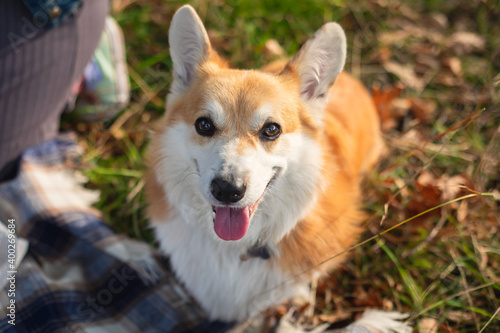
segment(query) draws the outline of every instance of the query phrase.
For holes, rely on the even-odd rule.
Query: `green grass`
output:
[[[171,79],[172,64],[169,55],[167,38],[169,23],[174,12],[182,3],[191,3],[198,11],[208,30],[216,49],[236,67],[256,68],[272,59],[262,54],[266,40],[276,39],[288,55],[292,55],[324,22],[337,21],[346,29],[349,47],[346,69],[356,75],[370,88],[377,84],[387,89],[403,79],[385,69],[384,60],[408,65],[426,82],[422,89],[406,88],[401,96],[430,99],[436,102],[436,110],[429,121],[418,120],[410,111],[396,119],[398,126],[385,132],[389,153],[380,166],[363,183],[366,210],[371,213],[364,239],[445,201],[429,199],[429,193],[437,190],[434,185],[422,187],[417,178],[426,170],[437,180],[459,175],[465,179],[467,188],[480,192],[499,191],[500,112],[498,107],[500,100],[500,10],[496,1],[447,1],[425,0],[402,4],[391,1],[361,2],[307,0],[303,1],[253,1],[249,0],[176,2],[172,1],[136,0],[114,15],[125,33],[132,88],[131,104],[112,122],[91,125],[79,124],[70,126],[80,134],[81,142],[86,148],[83,171],[89,179],[87,186],[101,190],[102,196],[96,207],[102,210],[115,230],[154,244],[144,212],[146,204],[142,189],[143,158],[148,142],[148,131],[163,112],[163,104]],[[352,317],[368,306],[409,312],[417,326],[422,318],[435,318],[441,332],[479,332],[500,307],[500,217],[498,204],[490,197],[477,197],[449,205],[410,222],[352,251],[352,258],[342,268],[320,283],[316,314],[349,313]],[[462,52],[449,44],[454,32],[468,30],[484,40],[484,46],[469,52]],[[398,142],[412,131],[421,136],[410,146],[401,146]],[[497,316],[482,332],[500,332],[500,321]],[[460,72],[456,75],[446,63],[456,57],[460,63]],[[431,240],[425,240],[435,228],[443,214],[447,220]],[[390,42],[380,36],[405,31],[411,32]],[[478,110],[484,110],[454,130],[452,128]],[[389,206],[382,227],[380,223],[386,202]],[[460,189],[455,196],[471,193],[466,189]],[[450,132],[436,139],[436,134]],[[436,24],[444,18],[447,24]],[[420,246],[418,253],[410,252]]]

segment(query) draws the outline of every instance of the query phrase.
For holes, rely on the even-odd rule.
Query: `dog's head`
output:
[[[204,26],[194,10],[189,6],[183,6],[174,16],[169,33],[170,51],[174,67],[174,79],[168,99],[165,126],[153,153],[158,155],[156,174],[159,183],[164,185],[166,194],[171,204],[177,206],[190,222],[207,226],[223,240],[238,240],[244,237],[250,225],[254,238],[280,238],[290,229],[313,199],[317,188],[321,186],[321,139],[322,115],[327,102],[329,89],[344,66],[346,50],[345,35],[336,23],[327,23],[305,44],[297,55],[277,74],[229,69],[212,48]]]

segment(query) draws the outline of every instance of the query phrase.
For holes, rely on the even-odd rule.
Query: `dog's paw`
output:
[[[289,301],[290,301],[291,306],[296,308],[300,308],[307,304],[311,304],[311,290],[309,286],[305,284],[300,284],[295,287],[294,292],[292,296]]]
[[[414,330],[407,323],[399,321],[408,317],[408,314],[397,312],[391,312],[376,310],[366,310],[359,319],[344,329],[346,331],[340,331],[347,333],[365,332],[367,331],[373,333],[410,333]]]
[[[120,241],[106,247],[104,250],[108,253],[128,264],[133,269],[137,272],[140,279],[147,285],[153,285],[159,282],[162,277],[162,273],[157,264],[154,258],[152,248],[146,244],[133,240],[124,238]]]

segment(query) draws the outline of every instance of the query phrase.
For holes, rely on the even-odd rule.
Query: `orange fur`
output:
[[[360,81],[342,71],[331,89],[330,101],[325,111],[322,145],[325,160],[323,165],[325,181],[329,184],[321,195],[314,210],[290,232],[279,244],[281,256],[280,264],[284,269],[296,273],[312,269],[324,261],[337,255],[355,243],[362,230],[359,225],[365,216],[358,206],[361,200],[359,188],[360,175],[368,170],[378,159],[385,149],[381,137],[379,121],[373,100]],[[280,73],[289,61],[279,60],[262,67],[263,72]],[[343,256],[339,256],[320,267],[324,270],[330,270],[343,260]]]

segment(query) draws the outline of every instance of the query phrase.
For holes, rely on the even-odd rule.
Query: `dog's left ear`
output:
[[[199,17],[193,8],[188,5],[184,5],[174,14],[169,31],[170,54],[173,62],[173,82],[171,86],[171,95],[179,95],[187,90],[196,74],[197,68],[205,61],[209,58],[210,52],[212,52],[211,45],[206,31]]]
[[[300,83],[300,93],[302,101],[316,110],[322,112],[328,100],[328,94],[331,86],[344,67],[346,56],[346,38],[343,30],[337,23],[327,23],[312,36],[289,63],[288,65],[292,67],[299,77]]]

